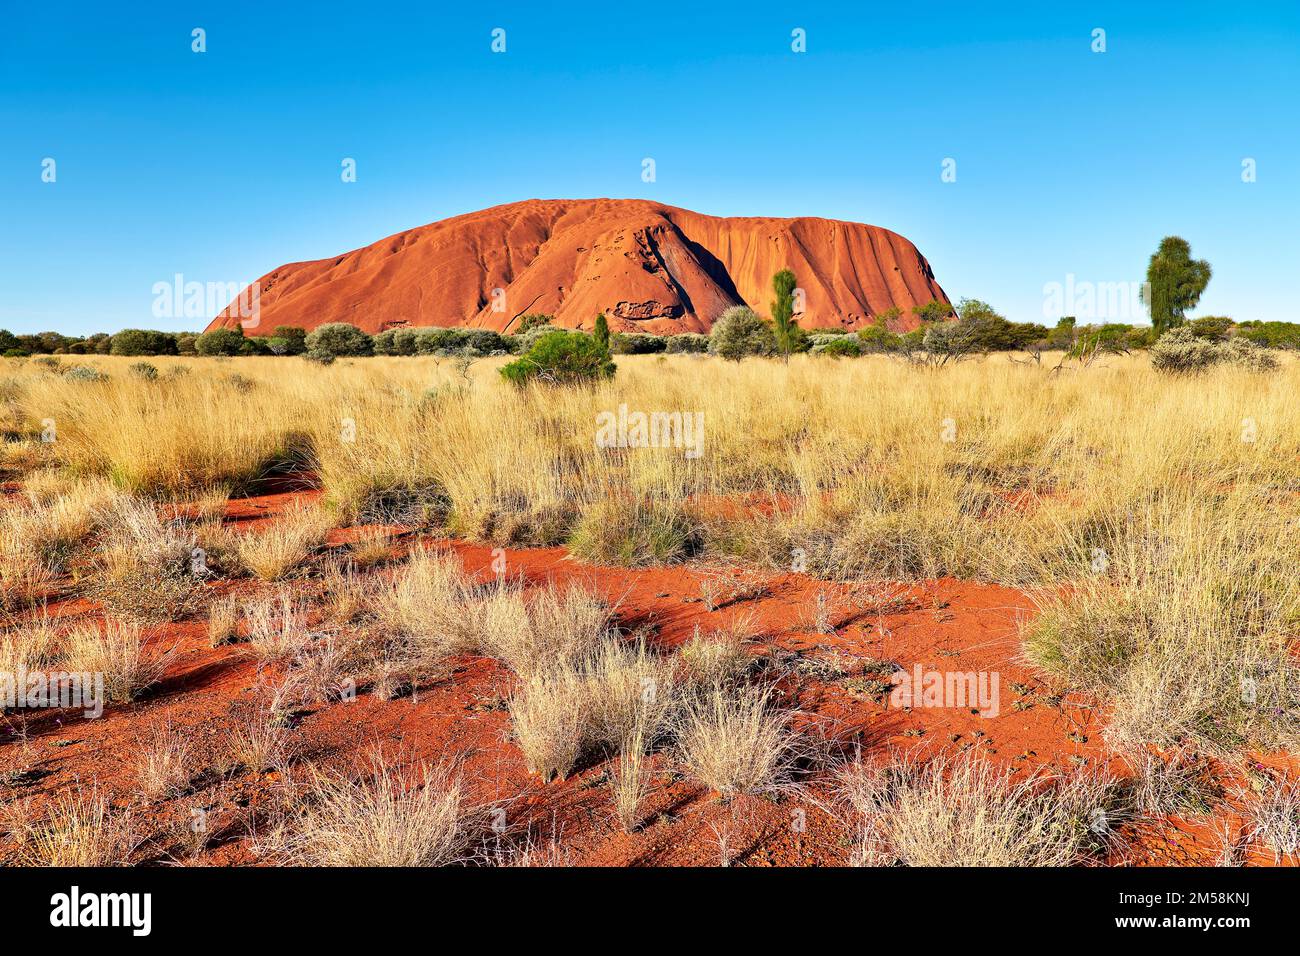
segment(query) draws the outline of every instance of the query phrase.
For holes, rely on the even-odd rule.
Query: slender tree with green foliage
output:
[[[1153,329],[1157,336],[1169,329],[1183,324],[1186,310],[1195,308],[1213,273],[1207,260],[1192,260],[1189,242],[1177,236],[1169,236],[1164,238],[1149,261],[1146,286],[1140,292],[1149,309]]]
[[[607,319],[603,312],[598,314],[595,320],[594,332],[594,336],[599,346],[608,353],[610,345],[610,334]]]
[[[797,321],[794,317],[794,291],[796,287],[796,276],[791,270],[783,269],[773,276],[772,284],[776,297],[771,306],[773,329],[778,348],[787,364],[795,342]]]

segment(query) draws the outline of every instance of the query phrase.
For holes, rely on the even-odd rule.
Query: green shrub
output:
[[[1189,321],[1187,324],[1193,334],[1200,338],[1204,338],[1219,342],[1226,341],[1234,324],[1231,318],[1222,316],[1206,316]]]
[[[175,338],[168,333],[149,330],[127,329],[112,335],[110,350],[112,355],[129,356],[172,355],[177,354]]]
[[[158,370],[156,366],[151,363],[145,362],[136,362],[129,365],[129,372],[133,375],[147,381],[152,381],[158,378]]]
[[[1270,348],[1300,350],[1300,324],[1275,321],[1267,322],[1248,321],[1237,324],[1238,336],[1258,346]]]
[[[519,386],[532,382],[563,385],[584,383],[612,377],[616,368],[609,355],[592,336],[579,332],[553,330],[541,336],[523,356],[501,368],[500,372],[507,381]]]
[[[232,356],[239,354],[245,342],[244,334],[242,328],[218,328],[200,335],[194,344],[196,354],[203,356],[215,356],[219,355]]]
[[[305,329],[294,326],[279,325],[272,330],[271,341],[279,340],[286,343],[283,352],[278,351],[274,354],[295,355],[300,355],[306,352],[306,339],[307,333]]]
[[[536,328],[545,328],[553,325],[554,315],[539,313],[530,313],[519,317],[518,321],[513,331],[514,335],[522,335]]]
[[[509,353],[510,345],[506,338],[493,330],[485,329],[466,329],[460,330],[463,334],[463,345],[462,349],[465,354],[478,355],[489,355],[499,353]]]
[[[777,353],[777,344],[771,326],[746,306],[735,306],[726,310],[715,322],[710,333],[709,352],[725,360],[738,361],[747,356],[771,356]]]
[[[665,352],[667,344],[667,337],[643,333],[617,333],[610,337],[609,351],[614,354],[651,354]]]
[[[829,334],[828,335],[812,335],[811,353],[837,358],[842,357],[858,357],[864,352],[857,338],[843,335]]]
[[[902,337],[898,334],[880,325],[872,325],[859,329],[856,333],[861,349],[865,353],[887,354],[901,351],[903,346]]]
[[[307,354],[329,355],[333,357],[372,355],[373,348],[370,336],[354,326],[346,323],[327,323],[310,332],[305,339]]]
[[[709,336],[696,333],[680,333],[668,337],[665,349],[667,353],[707,353],[709,348]]]

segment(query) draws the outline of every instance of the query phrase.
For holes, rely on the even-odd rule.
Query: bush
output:
[[[145,362],[135,362],[128,367],[131,374],[141,379],[148,381],[152,381],[158,378],[158,370],[156,366],[151,363]]]
[[[667,337],[643,333],[618,333],[611,336],[609,350],[615,354],[646,354],[661,353],[665,351],[667,346]]]
[[[921,347],[924,352],[931,356],[941,365],[951,361],[958,361],[978,350],[978,329],[975,325],[960,320],[953,322],[941,322],[926,329],[921,340]]]
[[[860,329],[856,333],[862,352],[886,354],[901,351],[903,347],[903,341],[901,336],[880,325],[871,325]]]
[[[1219,342],[1226,341],[1234,324],[1231,318],[1222,316],[1208,316],[1192,320],[1187,323],[1193,334],[1199,338],[1204,338]]]
[[[669,353],[707,353],[710,341],[709,336],[696,333],[681,333],[667,337],[665,351]]]
[[[332,364],[335,360],[335,356],[329,352],[318,350],[310,350],[303,355],[306,360],[315,364],[326,365]]]
[[[163,332],[134,329],[126,329],[112,336],[110,354],[125,356],[172,355],[177,354],[176,342],[172,336]]]
[[[488,355],[496,353],[509,353],[510,345],[506,338],[494,331],[487,329],[465,329],[460,331],[463,335],[463,350],[464,354],[483,355]]]
[[[728,309],[716,320],[710,333],[709,353],[728,360],[738,361],[747,356],[770,356],[776,354],[777,346],[774,334],[769,324],[765,322],[747,306],[735,306]]]
[[[1258,346],[1270,348],[1300,350],[1300,324],[1273,321],[1269,322],[1248,321],[1237,324],[1238,336]]]
[[[1215,343],[1207,339],[1197,337],[1189,327],[1179,325],[1160,336],[1150,351],[1152,366],[1159,371],[1174,374],[1187,374],[1201,372],[1209,368],[1220,360],[1219,350]]]
[[[1260,372],[1272,371],[1278,367],[1278,360],[1266,350],[1255,345],[1244,339],[1234,338],[1218,345],[1223,361],[1243,368],[1249,371]]]
[[[815,335],[811,337],[811,352],[836,358],[843,357],[857,357],[863,354],[861,344],[853,337],[835,334]]]
[[[507,381],[520,386],[534,381],[563,385],[592,382],[613,376],[616,368],[609,355],[594,338],[583,333],[554,330],[542,335],[521,358],[502,367],[501,374]]]
[[[514,335],[522,335],[536,328],[547,328],[553,325],[554,316],[542,313],[530,313],[519,317],[518,323],[514,331]]]
[[[1171,374],[1197,374],[1221,363],[1230,363],[1252,371],[1268,371],[1277,367],[1277,361],[1264,350],[1244,339],[1238,337],[1222,343],[1200,336],[1189,326],[1178,326],[1164,333],[1150,349],[1152,365],[1156,370]]]
[[[307,330],[298,327],[281,325],[275,327],[272,331],[272,341],[280,340],[285,344],[284,351],[278,351],[272,349],[276,354],[293,355],[305,354]]]
[[[89,366],[78,365],[69,367],[63,374],[65,378],[76,381],[89,382],[102,382],[108,380],[108,376],[104,373]]]
[[[203,356],[234,356],[239,354],[244,344],[244,334],[242,329],[220,328],[201,334],[194,343],[194,349],[197,354]]]
[[[370,336],[354,326],[346,323],[326,323],[305,336],[306,352],[335,357],[346,356],[363,356],[372,354],[373,348]]]

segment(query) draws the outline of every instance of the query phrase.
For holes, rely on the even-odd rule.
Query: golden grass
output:
[[[190,784],[194,746],[188,734],[168,724],[160,723],[155,726],[141,746],[138,776],[142,792],[150,799],[177,796]]]
[[[770,689],[753,687],[738,688],[716,685],[703,694],[688,698],[677,719],[675,734],[682,761],[687,770],[696,780],[725,797],[779,792],[790,785],[794,763],[803,750],[797,733],[790,726],[790,715],[776,706]]]
[[[530,770],[546,780],[567,777],[584,757],[598,753],[616,754],[628,740],[639,740],[638,747],[649,747],[666,730],[678,698],[670,664],[650,652],[642,641],[625,644],[607,635],[581,658],[550,657],[548,664],[528,668],[508,703],[515,737]]]
[[[625,356],[614,380],[584,389],[509,388],[498,377],[499,359],[480,360],[465,374],[434,359],[378,358],[319,367],[295,359],[159,360],[156,381],[130,375],[126,359],[87,357],[109,379],[79,382],[28,363],[14,367],[3,388],[4,413],[20,437],[11,452],[15,470],[39,469],[32,500],[58,501],[60,475],[104,478],[129,491],[185,498],[204,488],[243,486],[268,470],[299,460],[312,467],[337,518],[403,515],[412,522],[439,521],[456,534],[498,543],[569,543],[579,558],[637,564],[702,556],[830,577],[928,578],[945,575],[1039,588],[1045,623],[1027,634],[1029,656],[1062,680],[1112,697],[1116,743],[1194,736],[1216,746],[1294,746],[1295,573],[1286,574],[1300,515],[1300,363],[1289,355],[1268,375],[1224,365],[1197,377],[1160,376],[1143,355],[1116,357],[1088,368],[1017,363],[1000,354],[933,370],[878,356],[836,362],[805,354],[789,361],[726,363],[709,358]],[[704,413],[703,456],[689,459],[680,448],[597,448],[596,416],[626,403],[632,410]],[[523,674],[540,642],[531,608],[503,586],[479,600],[474,638]],[[52,557],[0,546],[0,575],[18,602],[37,600],[57,576],[67,536],[51,533]],[[292,572],[320,540],[287,523],[272,535],[240,539],[253,572],[272,579]],[[57,442],[35,442],[50,421],[57,427]],[[430,640],[460,642],[450,627]],[[1092,569],[1098,549],[1107,556],[1104,570]]]
[[[409,774],[389,767],[381,758],[374,758],[370,779],[360,781],[341,776],[317,775],[306,797],[307,806],[289,842],[294,861],[313,866],[439,866],[467,862],[486,829],[487,818],[482,809],[471,803],[462,780],[446,767],[421,766]]]
[[[906,758],[887,766],[853,763],[840,770],[840,794],[852,813],[857,827],[854,862],[865,865],[887,865],[899,862],[909,866],[1063,866],[1081,863],[1112,841],[1126,815],[1117,812],[1113,782],[1101,777],[1076,776],[1064,780],[1014,779],[1009,772],[970,754],[957,757],[941,757],[921,763]]]
[[[103,675],[105,702],[123,704],[132,702],[162,677],[173,655],[173,649],[145,642],[140,627],[134,623],[107,618],[102,626],[91,623],[77,624],[59,637],[60,652],[59,665],[63,670]]]
[[[132,824],[129,814],[114,810],[104,795],[94,787],[60,795],[51,802],[43,819],[35,822],[23,821],[12,827],[18,838],[18,861],[20,865],[51,867],[98,867],[124,865],[135,847]]]
[[[244,606],[244,617],[250,649],[260,660],[273,661],[293,657],[310,643],[311,635],[308,629],[308,604],[286,586],[281,586],[273,593],[248,602]]]
[[[279,581],[296,571],[324,541],[331,527],[331,518],[316,506],[296,504],[265,526],[239,536],[234,545],[238,560],[242,567],[263,581]]]

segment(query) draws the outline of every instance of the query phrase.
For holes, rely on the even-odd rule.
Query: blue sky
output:
[[[917,244],[950,296],[984,298],[1016,321],[1043,321],[1044,284],[1138,282],[1160,237],[1181,234],[1215,271],[1197,314],[1300,321],[1290,283],[1300,264],[1300,2],[1164,3],[906,4],[564,4],[403,4],[313,3],[300,14],[266,3],[65,4],[6,3],[0,25],[0,328],[82,334],[125,327],[202,328],[203,319],[154,319],[154,284],[179,274],[198,282],[249,282],[284,262],[327,257],[436,219],[523,198],[643,197],[718,215],[811,215],[868,222],[900,232]],[[791,29],[806,29],[807,53],[791,52]],[[491,30],[506,29],[506,53],[491,53]],[[207,53],[190,51],[195,26],[207,31]],[[357,182],[340,181],[344,157],[357,160]],[[642,158],[656,159],[656,182],[641,181]],[[1093,28],[1106,30],[1106,53],[1091,51]],[[945,158],[956,159],[956,182],[940,181]],[[1257,182],[1241,182],[1245,157],[1256,162]],[[41,182],[44,158],[56,161],[56,182]]]

